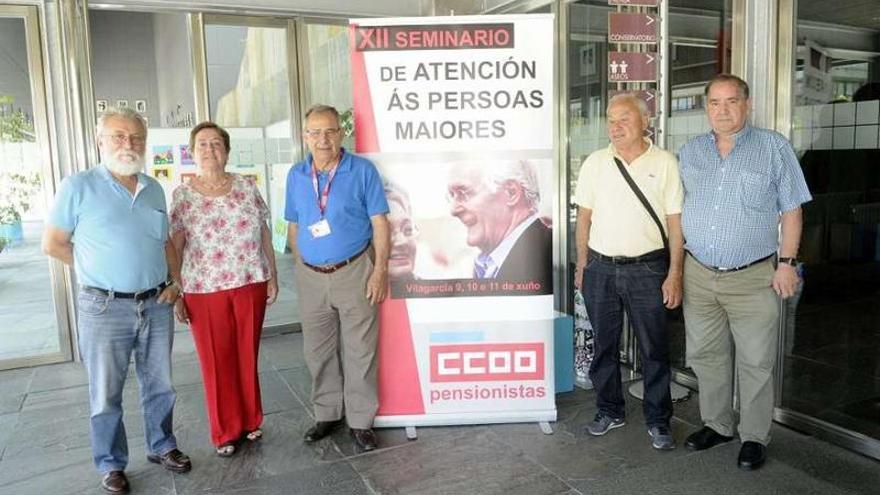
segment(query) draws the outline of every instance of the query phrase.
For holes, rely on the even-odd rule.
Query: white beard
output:
[[[130,176],[142,171],[145,163],[145,157],[146,156],[128,152],[123,154],[132,160],[128,161],[119,160],[119,156],[115,157],[110,157],[105,164],[110,171],[123,176]]]

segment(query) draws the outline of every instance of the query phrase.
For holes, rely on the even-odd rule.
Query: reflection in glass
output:
[[[277,302],[268,308],[265,320],[265,326],[291,324],[298,321],[298,304],[294,284],[292,257],[286,250],[286,223],[283,218],[285,185],[287,173],[295,158],[294,143],[292,139],[290,82],[288,76],[287,27],[256,27],[207,24],[205,31],[206,51],[211,119],[228,130],[232,141],[227,171],[255,176],[264,199],[270,207],[273,244],[277,252],[279,293]]]
[[[33,103],[31,97],[31,76],[29,72],[25,25],[22,18],[0,18],[0,31],[3,40],[0,61],[0,361],[16,358],[40,356],[60,352],[60,340],[53,305],[51,281],[47,259],[41,252],[40,243],[46,212],[43,191],[42,158],[35,132]]]
[[[858,43],[867,28],[875,39],[880,33],[880,23],[860,13],[864,5],[854,0],[836,3],[832,13],[817,4],[799,4],[798,39],[792,138],[814,200],[804,206],[804,225],[799,258],[804,282],[801,294],[787,302],[784,341],[783,407],[880,439],[880,263],[880,148],[878,144],[880,117],[880,63],[871,43]],[[818,36],[816,21],[826,23],[839,18],[832,38]]]
[[[333,106],[340,112],[341,124],[346,134],[343,146],[353,151],[354,144],[353,105],[352,101],[351,80],[348,45],[348,26],[340,25],[307,24],[308,69],[304,75],[306,79],[304,100],[306,108],[316,104],[325,104]]]

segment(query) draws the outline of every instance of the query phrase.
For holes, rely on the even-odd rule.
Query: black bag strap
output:
[[[667,236],[660,220],[649,202],[640,189],[626,170],[625,167],[619,158],[615,157],[613,158],[621,174],[649,214],[657,226],[660,231],[665,251],[669,251],[669,244]]]

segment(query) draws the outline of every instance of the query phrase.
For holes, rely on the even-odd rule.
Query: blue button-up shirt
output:
[[[74,267],[80,284],[121,292],[135,292],[154,288],[167,279],[168,274],[164,248],[169,235],[165,196],[162,188],[155,179],[139,173],[136,193],[133,195],[113,177],[104,165],[65,178],[62,182],[48,220],[51,226],[72,234]]]
[[[372,239],[373,231],[370,217],[388,213],[389,208],[380,176],[374,165],[368,159],[342,151],[342,155],[331,183],[324,217],[329,224],[330,234],[314,238],[308,227],[323,219],[318,204],[318,195],[324,188],[329,178],[329,173],[318,173],[318,193],[316,194],[312,178],[312,154],[291,168],[287,176],[285,220],[297,224],[297,247],[302,258],[307,264],[318,265],[335,264],[350,258],[365,248]]]
[[[683,146],[679,154],[681,173],[685,194],[682,216],[682,225],[687,249],[703,264],[719,267],[730,268],[741,266],[772,254],[778,249],[780,213],[789,212],[812,199],[794,151],[788,141],[777,132],[747,125],[734,136],[734,147],[726,158],[722,158],[717,148],[715,134],[711,132],[695,137]]]

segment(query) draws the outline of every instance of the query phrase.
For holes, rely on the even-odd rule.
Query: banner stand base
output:
[[[405,429],[407,439],[411,441],[416,440],[417,440],[418,436],[417,434],[417,430],[415,426],[407,426]]]
[[[692,391],[689,389],[671,381],[670,385],[670,389],[673,403],[677,403],[685,401],[691,397]],[[629,386],[628,390],[629,394],[639,400],[644,400],[644,384],[643,380],[636,380]]]
[[[406,428],[409,435],[409,428],[432,426],[454,426],[490,424],[543,422],[548,423],[557,421],[557,413],[555,409],[539,411],[516,411],[452,414],[437,413],[429,415],[384,415],[376,416],[373,423],[373,428],[390,428],[399,427]]]
[[[545,435],[552,435],[554,432],[549,422],[543,421],[542,421],[538,423],[541,430]]]

